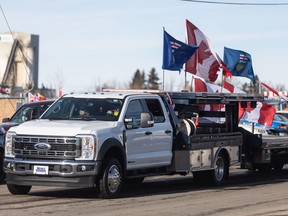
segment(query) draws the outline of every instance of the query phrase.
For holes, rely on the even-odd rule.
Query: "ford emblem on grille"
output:
[[[43,150],[41,151],[50,150],[51,149],[51,145],[47,143],[36,143],[34,146],[34,148],[37,150],[41,150],[39,151]]]

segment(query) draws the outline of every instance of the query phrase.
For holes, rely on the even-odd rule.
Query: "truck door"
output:
[[[126,141],[127,163],[127,169],[134,169],[141,168],[150,167],[153,162],[153,158],[152,137],[151,128],[140,128],[140,114],[145,111],[143,104],[140,99],[135,99],[129,101],[125,115],[126,133]],[[129,120],[127,123],[127,118]]]
[[[158,166],[161,165],[167,165],[171,164],[172,156],[172,141],[173,137],[172,126],[168,117],[166,110],[163,110],[162,106],[160,102],[157,98],[148,98],[150,99],[145,99],[145,103],[149,112],[153,114],[154,120],[154,124],[152,132],[152,146],[153,150],[152,157],[153,162]]]

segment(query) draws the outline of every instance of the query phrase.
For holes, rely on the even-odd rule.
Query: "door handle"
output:
[[[173,131],[169,130],[165,130],[166,135],[167,134],[169,134]]]
[[[145,131],[145,135],[151,135],[153,133],[151,131],[147,131],[146,133]]]

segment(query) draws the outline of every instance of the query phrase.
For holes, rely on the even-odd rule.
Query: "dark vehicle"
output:
[[[43,101],[39,101],[35,102],[27,103],[21,106],[14,114],[11,118],[5,118],[1,121],[3,122],[0,126],[0,183],[3,183],[5,180],[5,173],[3,170],[4,147],[5,138],[5,134],[11,127],[16,126],[26,121],[28,121],[34,119],[38,119],[43,113],[54,101],[52,100],[47,100]]]
[[[6,176],[4,171],[3,170],[3,166],[4,150],[5,135],[5,131],[3,127],[1,125],[0,127],[0,183],[3,183],[5,179],[5,175]]]
[[[4,123],[0,124],[4,129],[7,132],[11,127],[16,126],[26,121],[28,121],[34,119],[38,119],[43,113],[54,101],[55,100],[45,100],[43,101],[39,101],[35,102],[27,103],[21,106],[14,114],[11,118],[5,118],[1,121]]]

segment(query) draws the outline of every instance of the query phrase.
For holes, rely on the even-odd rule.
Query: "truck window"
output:
[[[149,111],[153,114],[154,118],[154,122],[156,123],[160,123],[165,121],[165,117],[164,116],[162,107],[159,100],[157,99],[145,99],[146,104]]]
[[[140,127],[140,118],[141,112],[144,112],[144,110],[140,101],[141,100],[133,100],[129,102],[127,110],[125,115],[125,119],[131,119],[131,121],[127,122],[126,125],[127,129],[130,129]]]

